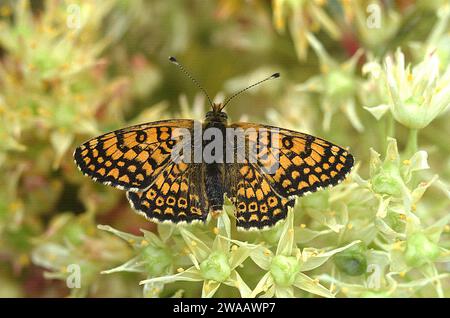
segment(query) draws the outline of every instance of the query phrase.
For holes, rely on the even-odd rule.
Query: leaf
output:
[[[400,237],[404,237],[405,236],[395,231],[383,220],[379,218],[376,218],[375,221],[375,225],[378,231],[384,234],[385,234],[386,237],[392,240],[394,240],[400,236]]]
[[[217,226],[219,233],[216,237],[213,244],[212,250],[216,250],[215,251],[219,250],[223,252],[228,254],[229,252],[230,246],[230,242],[225,238],[231,238],[231,229],[230,220],[228,214],[224,210],[219,216],[217,220]]]
[[[291,208],[290,210],[289,208],[288,215],[284,224],[283,223],[283,228],[279,241],[277,248],[276,254],[279,255],[284,255],[288,256],[292,254],[292,251],[294,243],[294,233],[293,224],[294,212]]]
[[[202,289],[202,298],[212,298],[222,283],[211,280],[208,280],[210,281],[204,281]]]
[[[364,131],[364,127],[359,118],[356,111],[355,106],[355,101],[354,99],[350,99],[345,102],[343,106],[342,106],[345,113],[350,122],[355,129],[360,132]]]
[[[391,272],[405,272],[408,270],[408,266],[405,261],[404,254],[402,251],[398,250],[391,250],[390,256],[391,262],[390,260],[389,268]]]
[[[295,228],[295,239],[296,243],[301,244],[307,243],[311,241],[320,236],[332,233],[332,231],[331,230],[327,230],[317,231],[306,228]]]
[[[148,279],[144,280],[139,283],[141,285],[145,284],[161,282],[164,283],[171,283],[177,281],[187,281],[192,282],[199,281],[203,281],[203,278],[199,270],[193,266],[188,269],[180,273],[174,275],[170,275],[153,278]]]
[[[251,290],[245,282],[241,277],[238,272],[234,270],[231,274],[230,277],[223,283],[229,286],[234,287],[238,289],[242,298],[249,298],[252,292]]]
[[[294,286],[300,289],[304,290],[313,294],[328,298],[333,298],[336,296],[332,293],[326,288],[316,281],[315,281],[308,276],[300,272],[299,274],[298,272],[296,279],[294,283]]]
[[[382,164],[380,157],[380,154],[374,150],[375,149],[370,148],[370,175],[371,177],[377,174]]]
[[[410,173],[422,170],[430,169],[430,167],[428,163],[428,152],[422,150],[417,152],[410,158],[410,165],[408,166]]]
[[[73,134],[69,134],[57,131],[51,133],[50,138],[51,144],[52,144],[56,154],[54,158],[53,165],[52,164],[53,169],[57,169],[60,165],[62,159],[65,154],[69,148],[72,144],[74,138]]]
[[[427,189],[431,186],[431,184],[435,182],[438,178],[437,174],[436,176],[435,174],[432,179],[427,182],[422,182],[413,190],[411,195],[412,201],[412,203],[416,204],[422,197]]]
[[[324,64],[329,67],[334,67],[338,66],[335,64],[337,64],[330,56],[325,49],[322,44],[312,33],[308,32],[307,35],[308,42],[309,42],[311,46],[316,52],[319,57],[321,64]]]
[[[331,230],[336,233],[338,233],[345,227],[343,224],[339,224],[337,221],[335,216],[331,216],[327,215],[321,211],[309,209],[308,212],[309,215],[316,220],[321,224],[328,227]]]
[[[125,263],[114,268],[107,270],[101,271],[101,274],[109,274],[122,271],[131,272],[145,272],[142,267],[142,263],[140,262],[139,261],[140,257],[136,256]]]
[[[314,269],[320,266],[326,262],[330,257],[352,246],[361,242],[361,241],[357,240],[343,247],[337,248],[324,253],[320,254],[316,256],[311,256],[309,257],[304,261],[300,264],[300,271],[309,271]],[[305,250],[308,250],[305,248],[302,254],[304,254]]]
[[[378,209],[377,210],[376,216],[379,218],[385,218],[387,214],[388,208],[391,198],[391,197],[386,198],[388,199],[382,199],[384,198],[380,196]]]
[[[432,241],[437,244],[439,242],[441,235],[444,230],[446,225],[449,223],[450,219],[450,213],[439,220],[429,227],[424,230],[424,234]]]
[[[257,284],[256,286],[251,293],[250,297],[254,298],[262,292],[263,292],[267,290],[271,287],[273,286],[273,279],[270,272],[267,272],[260,280]]]
[[[260,298],[273,298],[275,294],[275,285],[273,285],[269,287],[267,291],[260,296]]]
[[[97,228],[101,230],[109,232],[121,238],[127,242],[135,248],[138,248],[142,246],[141,243],[143,239],[141,237],[124,232],[118,230],[108,225],[98,225]]]
[[[362,107],[371,113],[377,120],[380,120],[383,116],[390,108],[390,106],[386,104],[380,104],[380,105],[372,107]]]
[[[180,232],[188,248],[193,254],[199,262],[200,262],[207,258],[211,251],[209,247],[201,240],[196,236],[186,229],[184,228],[180,228]]]
[[[232,269],[234,269],[241,264],[249,257],[251,252],[253,250],[245,247],[239,247],[235,250],[232,250],[230,254],[230,265]]]
[[[148,243],[161,248],[165,248],[166,246],[156,234],[152,232],[141,229],[141,231],[144,235],[144,237]]]
[[[393,163],[398,164],[399,160],[399,155],[397,143],[397,140],[393,138],[389,137],[387,139],[388,145],[387,143],[387,148],[384,163]]]
[[[317,21],[318,25],[321,25],[327,33],[334,41],[339,41],[342,37],[342,33],[341,28],[337,25],[333,19],[329,17],[327,13],[320,8],[320,6],[312,5],[311,4],[309,12],[312,21]],[[353,59],[358,60],[360,55],[357,53],[362,50],[357,50],[359,51],[349,60],[352,61]]]
[[[261,246],[252,251],[250,254],[251,259],[262,269],[268,271],[273,257],[273,253],[268,248]]]

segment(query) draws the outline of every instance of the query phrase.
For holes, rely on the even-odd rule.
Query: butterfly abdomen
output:
[[[213,212],[221,210],[224,203],[224,191],[225,193],[224,185],[223,168],[223,164],[217,163],[210,164],[206,164],[205,182],[206,194],[208,199],[209,207],[209,211]]]

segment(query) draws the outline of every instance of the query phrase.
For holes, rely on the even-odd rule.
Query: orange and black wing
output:
[[[166,120],[133,126],[108,133],[90,140],[78,147],[74,153],[75,162],[82,173],[101,183],[125,190],[135,192],[142,191],[148,188],[165,169],[173,163],[172,150],[181,139],[178,128],[193,130],[194,120]]]
[[[149,188],[142,192],[127,192],[128,199],[132,206],[138,213],[155,222],[168,222],[177,224],[186,222],[191,223],[197,221],[205,221],[208,213],[208,204],[203,179],[203,165],[194,163],[190,164],[179,162],[179,163],[168,166],[156,177],[155,181]]]
[[[278,212],[279,206],[269,207],[269,213],[280,215],[280,217],[269,217],[269,221],[253,214],[248,205],[241,204],[241,209],[236,205],[238,213],[246,216],[240,219],[238,214],[237,222],[239,226],[246,229],[255,227],[260,228],[272,225],[287,215],[287,206],[292,206],[294,198],[326,187],[335,185],[342,181],[350,171],[354,162],[353,156],[345,149],[320,138],[305,134],[277,127],[246,123],[237,123],[230,126],[251,132],[246,135],[246,147],[255,147],[254,152],[246,152],[244,156],[244,168],[239,169],[238,177],[249,181],[237,187],[230,187],[229,196],[237,200],[248,203],[259,198],[254,195],[251,186],[251,180],[256,174],[262,188],[270,187],[270,191],[263,191],[265,201],[276,194],[277,202],[281,203],[281,212]]]
[[[236,220],[238,229],[244,230],[261,229],[271,227],[279,221],[285,219],[287,214],[288,206],[293,206],[294,202],[285,197],[280,196],[275,190],[263,172],[256,166],[245,160],[247,162],[226,165],[226,170],[227,182],[226,180],[227,195],[236,208]]]

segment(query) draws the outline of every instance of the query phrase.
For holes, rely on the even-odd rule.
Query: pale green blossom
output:
[[[250,254],[251,250],[255,248],[252,244],[243,244],[235,245],[231,239],[231,229],[230,220],[226,212],[222,212],[217,221],[217,227],[215,231],[215,237],[213,241],[209,242],[201,239],[192,232],[184,228],[180,228],[180,233],[185,242],[192,265],[186,269],[180,267],[177,274],[167,275],[148,279],[141,281],[141,284],[150,284],[161,283],[165,284],[180,281],[203,282],[202,293],[202,297],[212,297],[223,283],[224,284],[238,289],[241,297],[249,297],[251,291],[239,274],[238,269]]]
[[[319,57],[321,65],[320,65],[322,73],[311,78],[304,83],[296,86],[296,91],[316,93],[320,94],[321,101],[321,105],[323,112],[323,129],[329,130],[333,116],[340,111],[347,117],[353,127],[360,132],[365,130],[357,113],[356,106],[357,101],[356,97],[360,84],[360,80],[356,73],[358,60],[362,55],[362,50],[357,51],[350,59],[343,63],[340,63],[331,57],[325,50],[322,44],[313,35],[308,35],[308,39],[311,45]]]
[[[323,297],[334,297],[333,293],[318,281],[303,273],[313,270],[322,265],[334,255],[352,246],[358,242],[356,241],[343,247],[332,249],[327,251],[323,250],[319,251],[311,248],[299,249],[295,243],[295,234],[293,220],[295,215],[291,210],[284,224],[280,227],[281,233],[275,253],[266,247],[261,246],[251,252],[250,256],[255,263],[262,269],[267,272],[262,277],[255,288],[252,292],[252,296],[267,297],[295,297],[297,288]]]
[[[440,72],[440,59],[435,53],[431,53],[426,56],[422,62],[414,66],[405,63],[405,57],[402,51],[398,49],[395,54],[395,59],[389,56],[385,59],[384,66],[381,68],[373,64],[368,68],[372,73],[372,75],[380,81],[381,85],[385,85],[388,93],[386,103],[375,107],[367,108],[378,120],[389,109],[396,121],[411,129],[420,129],[424,128],[437,117],[445,112],[450,104],[450,67]]]

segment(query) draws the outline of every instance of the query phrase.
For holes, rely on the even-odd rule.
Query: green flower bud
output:
[[[399,175],[398,171],[395,167],[391,167],[387,169],[383,169],[374,176],[373,176],[371,181],[372,185],[372,189],[375,193],[382,194],[386,194],[394,196],[401,196],[402,192],[402,181]]]
[[[270,268],[270,272],[276,284],[283,287],[287,287],[293,285],[293,284],[300,269],[300,265],[298,260],[292,256],[287,256],[279,255],[274,257],[271,263]]]
[[[415,233],[408,238],[406,246],[405,255],[406,263],[413,267],[419,267],[429,262],[433,262],[438,257],[440,253],[439,248],[435,243],[430,240],[422,233]]]
[[[426,105],[424,105],[424,98],[421,96],[417,97],[415,96],[411,96],[403,102],[402,107],[397,107],[393,113],[396,120],[405,126],[414,129],[421,129],[427,126],[434,118],[428,114],[430,111]]]
[[[147,272],[148,272],[150,276],[160,276],[166,273],[168,268],[172,265],[173,257],[171,253],[166,249],[156,247],[149,245],[142,250],[142,257],[145,263],[145,268]]]
[[[205,279],[212,280],[219,282],[223,282],[229,277],[231,273],[231,269],[228,258],[224,253],[218,252],[212,252],[200,265],[200,269],[202,274]]]
[[[339,270],[350,276],[358,276],[366,273],[367,269],[367,262],[365,252],[365,248],[363,245],[359,244],[339,253],[334,256],[334,261]]]
[[[347,96],[352,95],[355,89],[355,84],[353,78],[348,74],[339,70],[334,70],[329,73],[325,78],[326,91],[329,96],[336,97],[343,97]]]

